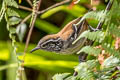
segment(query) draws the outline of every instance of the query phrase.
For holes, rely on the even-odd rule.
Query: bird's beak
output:
[[[41,48],[37,47],[33,49],[29,52],[31,53]]]

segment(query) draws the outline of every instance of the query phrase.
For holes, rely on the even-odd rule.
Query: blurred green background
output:
[[[84,15],[91,8],[90,4],[90,0],[81,0],[78,5],[73,5],[73,6],[69,3],[55,8],[50,10],[47,12],[43,14],[38,16],[36,22],[35,21],[35,26],[32,34],[30,42],[25,59],[25,72],[24,77],[25,75],[25,80],[51,80],[51,78],[54,74],[59,73],[66,72],[71,73],[74,71],[74,67],[79,64],[77,55],[62,55],[45,51],[39,50],[31,54],[29,53],[31,49],[35,47],[40,39],[44,36],[48,34],[53,34],[59,32],[64,26],[66,24],[70,21],[78,17],[80,17]],[[0,23],[0,80],[15,80],[16,70],[17,67],[15,55],[13,53],[12,55],[12,50],[11,41],[9,37],[9,32],[8,32],[6,27],[6,23],[4,19],[2,19],[2,20]],[[27,26],[27,33],[26,33],[24,38],[23,43],[19,42],[18,38],[16,39],[17,41],[17,55],[22,55],[22,54],[24,50],[26,38],[29,30],[29,24],[30,20],[29,20],[26,22]],[[56,3],[62,1],[60,0],[42,0],[40,10],[46,9],[48,7]],[[21,19],[25,18],[25,17],[31,13],[31,12],[24,10],[20,9],[16,9],[16,10],[19,14]],[[20,5],[28,7],[30,7],[28,3],[24,0],[21,1],[23,2],[18,5]],[[97,5],[97,9],[103,9],[104,7],[104,0],[99,3],[102,5],[98,6]],[[90,20],[91,25],[95,26],[95,23],[97,22],[91,21]],[[0,8],[1,10],[2,1],[3,0],[0,0]],[[15,1],[18,3],[18,0]]]

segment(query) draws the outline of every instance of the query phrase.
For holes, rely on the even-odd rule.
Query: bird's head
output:
[[[48,35],[44,37],[40,40],[38,44],[35,48],[31,50],[31,52],[35,51],[39,49],[50,51],[54,52],[58,52],[61,51],[61,50],[63,46],[63,42],[61,38],[55,34],[51,35]]]

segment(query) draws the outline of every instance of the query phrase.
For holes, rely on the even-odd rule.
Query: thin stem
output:
[[[19,5],[19,8],[22,9],[29,11],[32,11],[32,9],[24,6]]]
[[[26,0],[31,7],[33,7],[32,2],[30,0]]]
[[[38,14],[41,14],[51,9],[64,4],[70,2],[72,0],[64,0],[64,1],[57,3],[43,10],[38,12]]]
[[[43,10],[36,12],[39,14],[41,14],[51,9],[64,4],[70,2],[72,0],[66,0],[61,2],[60,2],[53,5]],[[32,11],[32,9],[24,6],[19,5],[19,8],[22,9],[29,11]]]
[[[114,0],[111,1],[110,0],[105,10],[108,12],[108,10],[109,12],[111,8]],[[101,29],[104,23],[104,21],[100,21],[98,24],[98,25],[96,29]]]
[[[20,24],[22,24],[26,22],[32,15],[33,14],[30,14],[22,20]]]
[[[33,8],[36,10],[32,10],[36,12],[33,12],[33,18],[29,26],[30,26],[30,28],[27,38],[25,47],[24,52],[23,61],[25,58],[26,53],[29,43],[32,32],[33,28],[34,28],[34,24],[36,20],[38,14],[36,13],[39,9],[41,4],[41,0],[39,0],[38,4],[37,4],[36,8]]]
[[[39,13],[39,15],[51,9],[64,4],[70,2],[72,0],[67,0],[60,2],[53,5],[43,10],[37,12],[38,15]],[[24,23],[33,15],[31,14],[30,14],[22,20],[20,24],[23,23]],[[28,10],[29,11],[33,11],[29,9],[29,10],[22,7],[23,8],[19,7],[22,9]],[[27,8],[27,7],[26,6],[26,8]]]
[[[32,19],[30,20],[32,20],[30,24],[30,29],[27,37],[26,44],[24,49],[23,62],[21,64],[21,68],[25,67],[24,66],[24,62],[26,54],[26,53],[29,43],[32,32],[33,28],[34,28],[34,24],[36,20],[38,14],[36,13],[39,9],[41,4],[41,0],[39,0],[38,3],[34,3],[37,5],[33,6],[33,12]],[[20,72],[21,80],[23,79],[23,78],[22,74],[24,69],[21,69]],[[27,18],[31,17],[31,14],[29,15],[24,19],[29,19]]]

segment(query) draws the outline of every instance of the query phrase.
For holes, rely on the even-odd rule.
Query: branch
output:
[[[67,3],[71,2],[71,0],[64,0],[64,1],[57,3],[43,10],[38,12],[38,14],[41,14],[51,9],[64,4]]]
[[[23,61],[25,58],[25,56],[29,43],[32,32],[32,31],[34,27],[35,22],[38,14],[35,12],[38,12],[39,9],[41,4],[41,0],[39,0],[37,4],[33,9],[32,21],[31,22],[29,26],[30,28],[27,38],[25,47],[24,52]]]
[[[30,14],[22,20],[20,24],[22,24],[26,22],[32,15],[33,14]]]
[[[32,17],[30,25],[30,29],[27,37],[26,44],[24,49],[23,62],[21,64],[21,68],[25,67],[24,66],[24,62],[26,54],[26,53],[29,43],[32,32],[33,28],[34,28],[34,24],[36,20],[38,14],[36,12],[39,10],[41,3],[42,0],[40,0],[36,3],[35,4],[37,5],[33,6],[33,14],[31,14],[27,16],[25,19],[25,20],[29,18],[30,16],[31,18],[31,15],[33,16]],[[20,72],[21,80],[24,79],[22,77],[22,73],[24,69],[21,69]],[[24,21],[23,20],[23,22],[24,22]]]
[[[110,0],[105,10],[108,12],[109,12],[112,6],[114,0],[111,1]],[[98,24],[97,28],[95,29],[101,29],[104,23],[104,21],[100,21]]]
[[[39,14],[41,14],[51,9],[64,4],[70,2],[72,0],[67,0],[60,2],[53,5],[41,11],[36,12]],[[29,11],[32,11],[32,9],[24,6],[19,5],[19,8],[22,9]]]
[[[32,2],[30,0],[26,0],[31,7],[33,7]]]
[[[41,14],[51,9],[64,4],[70,2],[72,0],[66,0],[61,2],[60,2],[53,5],[43,10],[37,12],[37,14]],[[33,14],[29,14],[27,17],[22,20],[20,24],[23,23],[25,23],[32,15]],[[25,7],[21,6],[22,7],[18,7],[25,10],[32,11],[30,8]]]
[[[19,5],[19,8],[22,9],[29,11],[32,11],[32,9],[24,6]]]

